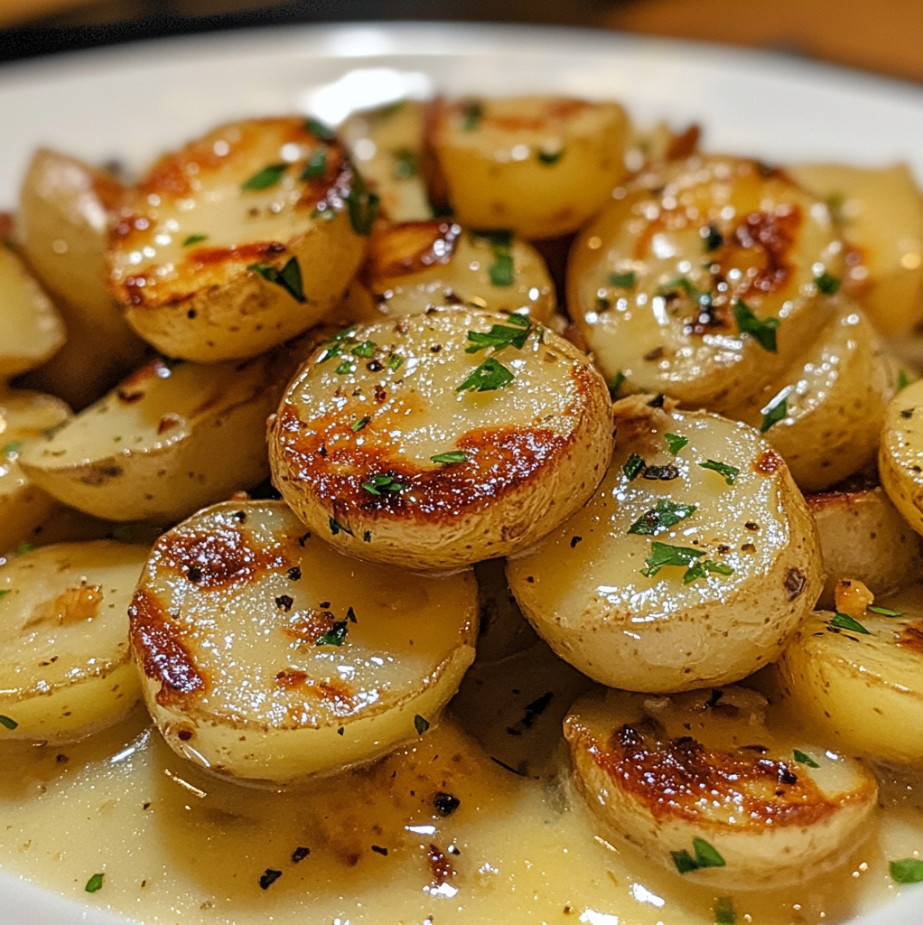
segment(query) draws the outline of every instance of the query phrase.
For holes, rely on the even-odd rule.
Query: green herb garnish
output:
[[[521,316],[509,316],[515,326],[494,324],[488,332],[468,331],[467,336],[469,343],[464,352],[471,354],[490,347],[498,351],[512,345],[521,350],[530,334],[530,325],[528,319]],[[519,320],[513,321],[513,319],[522,319],[523,325]]]
[[[347,637],[348,631],[348,621],[344,619],[340,621],[334,621],[330,631],[322,635],[315,640],[315,646],[330,645],[341,646]]]
[[[289,165],[286,163],[279,163],[266,166],[244,182],[241,186],[241,190],[263,190],[278,184]]]
[[[861,634],[869,635],[871,632],[855,619],[846,614],[840,613],[836,613],[833,618],[829,621],[829,625]]]
[[[463,451],[451,451],[434,455],[430,457],[431,461],[435,463],[453,464],[460,463],[467,461],[467,454]]]
[[[199,234],[190,234],[183,240],[182,245],[184,247],[188,247],[207,240],[208,236],[205,234],[197,233]]]
[[[700,232],[703,238],[704,248],[707,253],[713,252],[723,245],[724,241],[723,235],[714,224],[710,224],[704,228]]]
[[[511,233],[504,231],[497,231],[484,235],[489,243],[493,258],[493,262],[488,269],[488,274],[491,284],[500,287],[508,287],[513,285],[515,277],[512,253],[512,242]]]
[[[887,608],[877,605],[869,605],[866,609],[872,613],[888,617],[899,617],[903,615],[903,612]]]
[[[511,383],[514,379],[513,373],[492,357],[487,359],[470,374],[460,385],[456,387],[456,391],[474,391],[481,392],[499,389]]]
[[[631,288],[636,285],[637,275],[634,271],[627,271],[623,273],[611,273],[607,278],[608,284],[613,287],[620,288]]]
[[[367,358],[369,358],[373,356],[377,345],[372,340],[366,340],[352,348],[351,353],[356,356]]]
[[[461,127],[462,131],[469,132],[476,129],[483,117],[484,111],[482,103],[475,101],[470,101],[463,104],[462,115],[462,123]]]
[[[909,884],[923,882],[923,860],[915,858],[907,858],[898,860],[891,861],[889,865],[890,874],[894,881],[901,884]]]
[[[537,153],[537,158],[540,163],[547,166],[552,166],[560,161],[564,154],[563,148],[557,151],[546,151],[540,149]]]
[[[305,120],[304,127],[307,132],[320,141],[329,142],[334,140],[335,134],[331,128],[319,120],[313,117],[310,117]]]
[[[348,359],[344,359],[336,368],[336,373],[340,375],[346,375],[355,372],[357,368],[356,363]]]
[[[402,483],[392,476],[384,474],[370,476],[361,486],[365,490],[374,495],[379,496],[384,492],[399,492],[405,490],[408,486]]]
[[[409,149],[400,149],[393,152],[394,163],[392,174],[394,179],[399,180],[409,179],[415,176],[419,173],[418,160],[416,153]]]
[[[699,467],[717,472],[724,477],[726,484],[733,485],[740,471],[739,468],[713,460],[709,459],[697,464]]]
[[[715,925],[736,925],[737,921],[736,912],[731,897],[719,897],[716,901],[714,907],[714,921]]]
[[[330,517],[328,521],[330,531],[333,536],[337,535],[341,532],[351,536],[353,535],[352,529],[341,523],[334,517]]]
[[[413,721],[416,732],[421,735],[429,729],[431,724],[427,719],[420,715],[416,714]]]
[[[678,453],[688,444],[688,438],[684,436],[671,433],[665,433],[664,437],[669,449],[670,453],[675,456]]]
[[[389,369],[395,371],[400,368],[403,363],[403,357],[396,354],[392,354],[387,361],[387,365]]]
[[[670,852],[678,871],[683,874],[700,869],[712,867],[723,867],[726,863],[718,851],[706,841],[700,838],[693,838],[694,857],[685,850]]]
[[[249,265],[248,269],[257,273],[269,282],[280,287],[300,303],[305,303],[306,299],[303,290],[303,285],[301,273],[297,258],[291,257],[280,270],[269,265],[256,263]]]
[[[623,372],[619,371],[607,383],[610,394],[614,396],[619,390],[626,380],[627,378]]]
[[[628,534],[643,535],[655,535],[673,526],[692,515],[697,510],[697,505],[683,505],[662,499],[660,499],[653,508],[641,515],[628,529]]]
[[[319,148],[313,151],[299,177],[299,181],[307,181],[318,177],[324,174],[327,168],[327,151],[323,148]]]
[[[23,444],[19,441],[15,441],[7,444],[0,449],[0,454],[8,457],[17,454],[21,449]]]
[[[651,552],[646,560],[646,567],[640,571],[646,577],[653,577],[663,566],[681,566],[688,567],[698,559],[705,555],[703,551],[686,547],[675,546],[654,541],[651,545]]]
[[[824,271],[823,273],[813,279],[818,290],[822,293],[828,295],[834,295],[840,288],[841,284],[841,280]]]
[[[85,891],[89,893],[94,893],[100,890],[103,885],[104,873],[96,873],[90,877],[85,886]]]
[[[622,470],[626,478],[631,481],[640,474],[645,467],[645,463],[642,457],[633,453],[629,457],[623,465]]]
[[[683,584],[689,584],[699,579],[705,578],[709,574],[718,574],[723,576],[727,576],[733,574],[734,570],[731,566],[723,563],[718,563],[712,560],[707,560],[703,559],[691,565],[683,575]]]
[[[364,416],[357,419],[350,425],[350,429],[354,432],[360,431],[366,427],[372,419],[368,416]]]
[[[15,730],[19,725],[17,721],[8,716],[0,714],[0,724],[4,727],[9,730]]]
[[[762,421],[760,427],[760,433],[764,433],[777,423],[788,416],[787,402],[787,398],[783,397],[772,405],[764,412]]]
[[[777,352],[777,330],[780,323],[777,318],[768,318],[762,321],[758,319],[749,307],[741,301],[737,301],[733,309],[735,319],[740,333],[750,335],[765,351],[773,353]]]
[[[354,231],[361,236],[368,236],[371,232],[380,204],[380,199],[378,195],[370,190],[359,172],[354,170],[352,178],[352,185],[346,197],[350,222]]]
[[[793,749],[793,757],[795,761],[811,768],[819,768],[820,766],[809,754],[797,749]]]

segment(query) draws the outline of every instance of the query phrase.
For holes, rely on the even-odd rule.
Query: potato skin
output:
[[[579,512],[534,547],[508,560],[507,573],[511,589],[528,620],[560,656],[601,684],[635,691],[672,692],[740,680],[775,658],[816,599],[822,582],[818,535],[804,501],[781,457],[747,426],[704,412],[685,412],[649,406],[640,395],[614,405],[618,435],[611,463],[599,489]],[[643,572],[656,542],[693,550],[702,562],[713,560],[715,571],[692,577],[674,563],[646,576]],[[646,523],[655,523],[661,505],[694,508],[671,529],[656,527],[649,533],[637,531]],[[719,473],[700,465],[709,461],[732,463],[738,470],[731,486]],[[674,456],[668,449],[666,434],[689,440]]]
[[[522,317],[514,324],[509,315],[455,308],[349,328],[313,353],[291,383],[269,428],[270,459],[275,486],[304,523],[350,555],[416,569],[453,569],[529,546],[572,513],[591,493],[601,477],[611,449],[612,423],[608,389],[587,358],[570,343]],[[467,352],[470,332],[484,333],[496,326],[529,334],[522,348],[507,347],[490,356]],[[505,386],[490,390],[462,389],[461,384],[483,361],[503,363],[516,372]],[[375,479],[385,479],[387,487],[375,488]]]
[[[301,117],[250,120],[219,127],[180,151],[162,158],[127,200],[111,233],[108,255],[110,291],[124,309],[126,320],[142,337],[166,355],[205,362],[252,357],[305,331],[334,308],[360,263],[365,249],[364,220],[372,216],[359,179],[339,144],[317,140]]]

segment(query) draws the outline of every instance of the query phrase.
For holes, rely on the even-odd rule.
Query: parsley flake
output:
[[[198,233],[196,234],[190,234],[183,240],[182,245],[185,248],[204,241],[209,237],[205,234]]]
[[[356,356],[367,358],[371,358],[374,354],[377,345],[372,340],[366,340],[352,348],[351,353]]]
[[[348,634],[348,619],[338,621],[334,621],[330,631],[322,635],[315,640],[315,646],[331,645],[336,646],[342,646]]]
[[[8,457],[18,454],[22,447],[22,442],[15,441],[7,444],[0,449],[0,455]]]
[[[717,472],[724,478],[726,484],[730,485],[734,484],[740,471],[739,468],[713,460],[707,459],[706,461],[697,463],[699,467]]]
[[[669,449],[670,453],[675,456],[688,444],[688,438],[684,436],[671,433],[665,433],[664,437]]]
[[[697,580],[707,577],[708,574],[715,574],[726,576],[733,574],[734,570],[732,567],[724,563],[718,563],[712,560],[702,560],[691,565],[683,575],[683,584],[687,585]]]
[[[840,279],[824,271],[822,274],[814,278],[814,283],[819,291],[826,295],[833,295],[840,289],[841,283]]]
[[[408,486],[390,475],[382,474],[370,476],[367,481],[363,482],[361,487],[372,495],[380,496],[384,492],[399,492],[405,490]]]
[[[828,625],[855,632],[860,634],[869,635],[870,631],[859,622],[845,613],[836,613],[832,619],[828,621]]]
[[[809,754],[797,749],[793,749],[793,757],[795,761],[811,768],[819,768],[820,766]]]
[[[427,719],[420,715],[416,714],[413,721],[416,732],[421,735],[430,728],[431,724]]]
[[[307,132],[320,141],[329,142],[334,140],[335,134],[331,128],[319,120],[313,117],[310,117],[305,120],[304,127]]]
[[[353,229],[358,235],[368,236],[371,232],[380,204],[380,197],[369,189],[361,175],[358,171],[354,171],[352,185],[346,197],[350,222]]]
[[[714,921],[715,925],[736,925],[737,921],[736,912],[731,898],[726,896],[717,898],[714,907]]]
[[[903,615],[903,612],[884,607],[877,605],[870,605],[865,609],[872,613],[888,617],[898,617]]]
[[[700,230],[706,253],[712,252],[716,250],[724,244],[724,237],[718,228],[714,224],[710,224]]]
[[[395,180],[404,180],[416,176],[419,172],[418,159],[415,152],[409,149],[400,149],[393,152],[394,161],[392,175]]]
[[[9,730],[15,730],[19,725],[17,721],[8,716],[0,714],[0,724],[4,727]]]
[[[915,858],[906,858],[904,859],[891,861],[889,865],[889,869],[892,879],[896,882],[902,884],[909,884],[923,882],[923,860]]]
[[[489,243],[493,258],[493,262],[488,269],[488,275],[492,285],[500,287],[508,287],[513,285],[515,278],[512,250],[512,242],[511,233],[504,231],[497,231],[484,235]]]
[[[900,391],[907,387],[910,383],[910,379],[907,372],[903,369],[899,369],[897,376],[897,391]]]
[[[467,454],[463,451],[450,451],[448,452],[434,455],[430,457],[431,461],[435,463],[455,464],[467,461]]]
[[[684,874],[695,870],[712,867],[722,867],[727,864],[719,852],[705,840],[700,838],[693,838],[693,845],[694,857],[686,849],[670,852],[679,873]]]
[[[646,560],[646,568],[640,570],[645,577],[653,577],[663,566],[689,566],[704,555],[703,551],[686,547],[675,546],[654,541],[651,545],[651,552]]]
[[[666,530],[692,515],[697,510],[697,505],[682,505],[663,499],[659,499],[654,507],[643,514],[628,528],[628,533],[638,535],[655,535]]]
[[[759,429],[760,433],[764,433],[777,423],[788,417],[787,398],[784,397],[770,406],[764,411],[762,421]]]
[[[619,390],[626,380],[627,378],[623,372],[619,371],[607,383],[610,395],[614,396]]]
[[[312,152],[299,177],[299,181],[307,181],[318,177],[324,174],[327,168],[327,151],[323,148],[318,148]]]
[[[626,478],[631,481],[640,474],[645,467],[645,463],[642,457],[637,454],[632,453],[623,465],[622,470]]]
[[[342,532],[352,536],[353,532],[351,528],[341,523],[335,517],[330,517],[328,522],[331,535],[335,536]]]
[[[0,598],[2,598],[11,593],[12,593],[12,589],[0,589]]]
[[[777,352],[777,330],[780,323],[778,319],[772,317],[761,321],[745,303],[738,301],[733,308],[735,320],[740,333],[750,335],[765,351],[773,353]]]
[[[558,163],[564,155],[563,148],[556,151],[548,151],[540,149],[537,153],[537,158],[540,163],[547,166],[551,166]]]
[[[637,274],[633,271],[627,271],[622,273],[611,273],[607,278],[608,284],[613,287],[627,289],[636,286]]]
[[[95,893],[101,889],[103,885],[104,873],[96,873],[90,877],[85,886],[85,891],[89,893]]]
[[[340,375],[344,375],[352,373],[356,371],[357,367],[355,363],[348,359],[344,359],[336,368],[336,373]]]
[[[353,432],[357,432],[363,429],[370,423],[371,419],[369,416],[364,416],[354,421],[350,426],[350,428]]]
[[[514,326],[499,324],[493,324],[488,332],[468,331],[467,336],[469,343],[464,352],[471,354],[490,347],[497,351],[509,346],[513,346],[520,350],[524,346],[530,332],[530,326],[528,320],[524,319],[526,323],[524,327],[517,321]],[[519,318],[523,316],[511,316],[511,318]]]
[[[286,163],[279,163],[266,166],[246,180],[241,186],[241,190],[263,190],[274,186],[280,182],[285,172],[289,165]]]
[[[280,287],[299,303],[305,303],[306,299],[303,290],[303,285],[300,267],[296,257],[291,257],[280,270],[270,265],[256,263],[249,265],[248,269],[258,274],[269,282]]]
[[[494,358],[488,358],[469,375],[460,385],[456,387],[456,391],[475,391],[480,392],[496,390],[510,384],[514,379],[513,373]]]
[[[392,354],[387,361],[388,368],[395,371],[401,367],[404,361],[400,355]]]
[[[463,104],[461,129],[465,132],[470,132],[475,130],[478,126],[484,115],[484,111],[482,103],[475,101],[470,101]]]

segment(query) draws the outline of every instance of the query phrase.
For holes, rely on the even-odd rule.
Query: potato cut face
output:
[[[304,119],[294,117],[246,121],[223,126],[157,163],[126,204],[109,241],[109,284],[114,296],[126,309],[126,318],[142,337],[170,356],[209,361],[253,356],[307,329],[334,306],[359,265],[374,215],[372,202],[338,143],[319,139]]]
[[[425,578],[344,557],[309,532],[280,501],[237,505],[227,503],[202,511],[164,535],[155,546],[131,606],[131,635],[134,654],[143,675],[146,702],[166,740],[176,752],[218,773],[248,780],[281,782],[366,761],[423,732],[451,697],[474,656],[477,616],[477,588],[470,571],[447,578]]]
[[[876,806],[877,788],[874,776],[860,762],[839,756],[817,743],[767,728],[764,714],[765,700],[756,692],[728,686],[658,698],[615,691],[591,693],[577,700],[565,720],[564,731],[571,751],[577,785],[606,829],[639,847],[649,859],[669,867],[692,882],[720,889],[756,889],[804,880],[841,862],[868,833],[867,821]]]
[[[144,366],[115,389],[47,437],[25,445],[19,461],[30,479],[61,501],[94,516],[117,521],[140,520],[175,521],[202,506],[229,497],[234,491],[251,488],[268,476],[264,431],[266,420],[300,357],[295,344],[246,362],[216,364],[198,364],[157,359]]]
[[[822,328],[813,344],[748,406],[730,410],[729,416],[744,421],[764,433],[768,441],[782,455],[802,491],[822,491],[869,466],[875,459],[887,404],[897,390],[897,367],[865,313],[853,302],[843,302]]]
[[[896,394],[887,405],[878,455],[878,465],[881,482],[891,501],[903,517],[918,533],[923,534],[923,411],[920,406],[923,401],[923,380],[917,380]]]
[[[8,643],[0,655],[0,711],[17,725],[2,732],[5,737],[61,741],[79,739],[123,718],[140,698],[140,685],[129,654],[127,608],[148,553],[148,547],[103,540],[47,546],[15,556],[0,564],[0,620]]]
[[[919,585],[911,586],[896,594],[875,600],[870,609],[856,618],[819,610],[797,630],[773,670],[786,707],[795,711],[807,723],[842,748],[879,760],[923,766],[923,608],[919,603]]]
[[[526,617],[562,658],[604,685],[639,691],[675,691],[739,680],[777,656],[787,638],[814,603],[821,587],[819,543],[811,517],[781,458],[751,429],[711,414],[652,408],[638,396],[615,403],[618,436],[609,469],[598,490],[580,511],[533,548],[508,560],[509,584]]]
[[[434,306],[464,305],[469,308],[522,313],[546,325],[555,313],[556,301],[554,287],[543,258],[529,243],[507,232],[475,233],[463,230],[455,221],[404,223],[376,228],[370,238],[368,254],[360,276],[351,289],[343,311],[351,320],[373,321],[385,316],[397,316],[421,313]]]
[[[827,207],[782,175],[746,159],[698,156],[663,168],[654,178],[643,177],[632,184],[578,235],[571,253],[568,272],[568,308],[607,378],[620,374],[641,391],[664,392],[687,404],[699,404],[720,412],[750,396],[793,359],[815,333],[821,309],[818,294],[838,286],[843,276],[842,246]]]
[[[589,496],[601,477],[612,446],[611,406],[606,385],[585,356],[570,343],[522,316],[453,309],[349,328],[333,336],[312,355],[293,380],[270,427],[270,456],[275,483],[290,506],[312,530],[354,556],[419,568],[456,568],[525,547],[559,524]]]
[[[528,238],[545,238],[573,232],[607,203],[610,195],[624,175],[624,154],[629,127],[626,113],[618,104],[539,96],[434,102],[428,121],[427,142],[435,163],[435,193],[439,199],[443,194],[461,223],[471,228],[512,230]]]
[[[2,335],[0,342],[0,383],[39,365],[55,352],[64,343],[65,333],[61,318],[51,302],[17,256],[4,247],[0,249],[0,328]]]

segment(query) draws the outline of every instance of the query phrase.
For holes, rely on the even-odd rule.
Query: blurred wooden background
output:
[[[392,0],[106,0],[0,0],[0,61],[80,47],[89,47],[152,36],[275,23],[405,19],[529,22],[605,27],[624,31],[775,49],[914,81],[923,81],[923,0],[816,0],[567,0]]]

